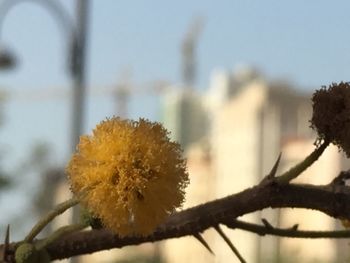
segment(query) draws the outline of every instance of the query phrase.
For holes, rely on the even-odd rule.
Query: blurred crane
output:
[[[116,112],[117,115],[123,118],[127,118],[128,114],[128,102],[129,102],[132,90],[131,77],[131,71],[128,69],[126,69],[122,71],[120,79],[115,88],[112,92],[115,100]]]
[[[89,95],[94,97],[97,96],[106,96],[113,98],[115,106],[115,114],[123,118],[128,118],[128,106],[131,96],[140,96],[150,94],[158,96],[170,89],[170,86],[168,82],[163,80],[157,80],[141,84],[134,84],[131,80],[131,74],[127,71],[123,71],[117,83],[113,85],[103,86],[95,86],[89,89]],[[63,100],[69,98],[71,95],[71,89],[63,89],[60,87],[51,87],[43,89],[29,89],[25,90],[21,89],[20,90],[4,88],[0,88],[0,106],[10,100],[18,100],[25,101],[25,103],[52,100]]]
[[[181,48],[182,56],[182,78],[183,82],[187,87],[191,87],[195,84],[197,71],[196,50],[198,43],[199,36],[202,31],[204,23],[203,17],[196,17],[192,22],[183,40]]]
[[[96,89],[95,95],[98,90],[103,94],[110,94],[114,100],[115,104],[115,114],[123,118],[128,118],[129,108],[129,103],[132,96],[148,95],[153,94],[151,95],[159,96],[170,88],[169,82],[162,80],[157,80],[142,84],[136,84],[132,82],[132,75],[130,69],[124,69],[121,73],[117,84],[112,87],[108,87]]]
[[[128,118],[128,104],[132,95],[153,94],[160,95],[167,91],[171,88],[168,82],[163,80],[156,80],[146,84],[136,85],[131,82],[131,71],[128,69],[124,69],[121,73],[118,81],[116,85],[100,87],[95,87],[88,92],[93,96],[99,95],[106,96],[113,96],[115,103],[115,114],[123,118]],[[203,17],[196,17],[192,22],[182,42],[181,48],[182,60],[182,81],[187,87],[191,87],[195,84],[197,69],[196,52],[199,36],[202,31],[204,23]],[[0,96],[6,100],[12,99],[30,101],[37,101],[55,99],[64,99],[71,95],[71,91],[56,87],[44,89],[17,90],[3,89],[0,90]]]

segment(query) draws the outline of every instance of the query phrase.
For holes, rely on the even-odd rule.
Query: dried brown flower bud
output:
[[[346,153],[347,157],[350,157],[350,84],[346,82],[340,82],[339,84],[333,83],[328,87],[324,86],[313,94],[312,100],[313,104],[313,115],[311,121],[311,128],[317,131],[320,140],[327,140],[336,145]]]

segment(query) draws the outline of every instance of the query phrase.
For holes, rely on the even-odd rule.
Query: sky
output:
[[[127,68],[131,73],[131,84],[144,89],[131,96],[129,118],[145,117],[157,121],[160,115],[159,98],[147,89],[153,81],[162,80],[175,84],[181,83],[181,43],[194,17],[201,16],[205,21],[203,30],[199,37],[197,50],[198,70],[197,89],[203,93],[208,87],[211,73],[214,69],[232,71],[237,65],[244,64],[258,68],[270,79],[285,79],[295,84],[298,88],[310,91],[333,82],[349,81],[350,63],[350,1],[296,0],[292,1],[254,0],[238,1],[234,0],[154,1],[136,0],[123,1],[109,0],[90,1],[87,59],[87,82],[88,95],[85,106],[84,132],[88,133],[100,121],[115,114],[116,105],[113,96],[104,90],[115,86]],[[18,57],[18,66],[12,71],[0,72],[0,88],[7,97],[2,107],[4,119],[0,132],[0,144],[5,151],[2,161],[4,166],[9,169],[28,155],[32,146],[37,142],[43,141],[52,146],[54,163],[63,166],[69,155],[69,138],[71,103],[69,93],[72,87],[67,70],[67,33],[48,11],[37,1],[20,1],[6,14],[1,25],[0,47],[11,49]],[[75,0],[61,0],[62,5],[74,21]],[[4,206],[4,202],[0,200],[0,207]]]

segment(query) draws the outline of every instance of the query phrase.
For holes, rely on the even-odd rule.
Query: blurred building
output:
[[[276,250],[280,259],[285,260],[292,257],[294,261],[305,262],[344,262],[344,260],[337,261],[338,257],[336,240],[326,239],[304,239],[278,238],[278,250]],[[278,225],[284,228],[289,228],[296,224],[302,229],[307,230],[334,230],[335,224],[334,219],[320,212],[303,209],[285,209],[279,212]],[[295,183],[316,184],[328,184],[338,173],[341,168],[341,161],[338,150],[334,145],[328,147],[323,155],[319,159],[316,164],[307,169],[301,176],[295,179]],[[305,158],[305,153],[311,152],[314,148],[312,140],[300,139],[292,139],[285,141],[282,148],[283,154],[283,161],[281,167],[284,171],[298,162]]]
[[[171,139],[178,142],[186,149],[193,143],[199,140],[205,136],[208,129],[208,122],[201,95],[193,89],[179,86],[171,88],[169,93],[164,96],[162,102],[162,122],[171,132]]]
[[[214,72],[208,92],[203,95],[196,94],[192,91],[180,90],[174,95],[169,94],[164,100],[163,109],[164,124],[173,133],[173,138],[181,143],[188,159],[188,167],[191,183],[187,193],[186,207],[196,205],[212,199],[223,197],[243,190],[256,184],[268,173],[281,151],[286,152],[282,158],[285,168],[302,159],[312,150],[315,137],[308,125],[312,112],[309,94],[299,91],[285,82],[280,81],[268,82],[258,71],[248,68],[242,68],[232,73],[219,71]],[[281,239],[274,237],[262,237],[238,230],[227,230],[226,232],[248,262],[284,262],[284,255],[299,255],[303,262],[314,260],[318,262],[333,262],[336,256],[335,242],[327,240],[307,241]],[[215,252],[215,256],[210,255],[201,244],[192,237],[181,238],[167,241],[162,244],[162,253],[166,262],[233,262],[237,260],[229,248],[213,230],[204,232],[204,237]],[[274,225],[291,226],[297,223],[302,227],[317,226],[317,229],[334,229],[334,220],[310,211],[289,211],[268,209],[242,218],[247,221],[259,223],[262,217],[268,220]],[[308,170],[305,176],[323,179],[317,183],[330,182],[332,177],[341,169],[341,155],[331,148],[324,157],[325,161],[317,163],[312,170]],[[329,246],[319,254],[317,249],[309,249],[315,246]],[[318,224],[311,224],[316,220]]]
[[[281,151],[283,152],[279,172],[283,172],[312,152],[315,136],[309,126],[312,111],[309,94],[301,92],[286,82],[266,80],[257,70],[242,67],[234,72],[217,71],[213,73],[208,91],[204,95],[188,87],[174,87],[162,100],[162,120],[167,129],[171,131],[171,137],[180,143],[188,160],[188,168],[191,182],[186,191],[186,201],[184,208],[193,206],[238,192],[257,184],[271,169]],[[193,237],[184,237],[161,242],[97,253],[83,257],[81,262],[165,262],[172,263],[185,262],[222,263],[238,261],[228,246],[212,228],[201,234],[214,252],[215,256],[211,254]],[[334,262],[346,258],[348,245],[345,241],[292,239],[266,236],[262,237],[244,231],[222,228],[248,262],[292,262],[296,260],[304,262]],[[298,209],[268,209],[239,218],[251,222],[260,223],[262,218],[267,219],[273,226],[288,227],[298,223],[301,229],[330,230],[335,228],[334,220],[318,212]],[[329,147],[319,161],[298,178],[298,182],[307,183],[324,184],[330,182],[344,164],[342,157],[334,147]]]

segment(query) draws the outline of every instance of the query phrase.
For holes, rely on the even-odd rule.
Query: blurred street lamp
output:
[[[25,2],[31,2],[39,4],[47,9],[52,15],[59,22],[66,34],[68,49],[68,71],[72,81],[72,86],[73,92],[72,99],[73,103],[72,108],[72,117],[70,150],[72,153],[75,149],[75,145],[79,142],[79,137],[82,132],[85,95],[85,49],[86,43],[87,17],[89,2],[89,0],[76,0],[76,21],[73,20],[58,0],[3,0],[0,4],[0,38],[2,41],[1,31],[4,19],[9,10],[18,3]],[[0,70],[6,70],[14,68],[17,64],[17,58],[7,49],[1,47],[4,45],[0,45]]]

